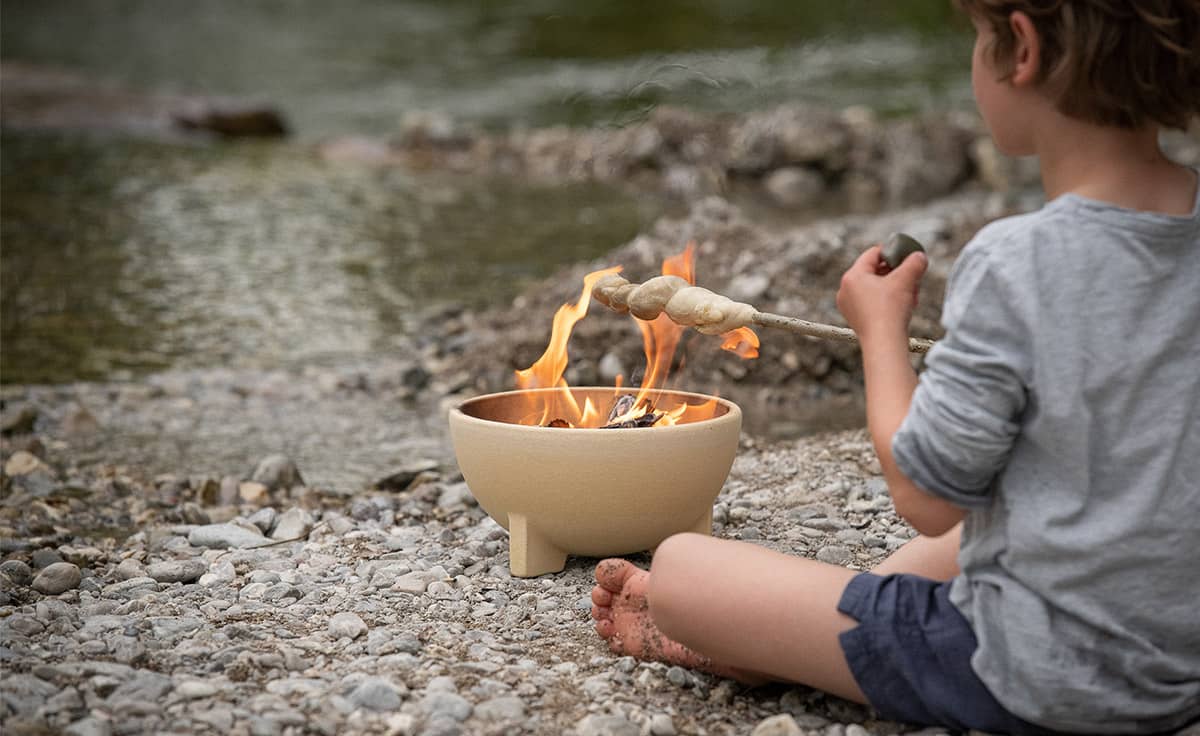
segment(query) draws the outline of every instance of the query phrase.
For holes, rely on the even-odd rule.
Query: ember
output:
[[[577,303],[564,305],[555,313],[550,341],[544,353],[530,368],[516,372],[517,387],[521,389],[551,388],[560,390],[545,392],[531,392],[523,413],[513,418],[513,422],[527,425],[565,428],[625,428],[663,426],[702,421],[713,418],[717,411],[717,400],[712,398],[702,403],[691,404],[674,398],[667,405],[651,406],[650,392],[664,387],[676,348],[685,329],[663,314],[649,320],[634,318],[642,335],[646,366],[641,383],[634,391],[622,389],[623,377],[619,376],[613,390],[612,407],[606,415],[588,396],[580,406],[564,378],[568,362],[568,342],[575,324],[587,314],[594,285],[603,278],[621,272],[620,266],[590,273],[585,277],[581,295]],[[664,260],[661,273],[695,284],[694,269],[695,244],[689,243],[682,253]],[[724,334],[722,347],[744,358],[757,357],[757,336],[745,327]]]

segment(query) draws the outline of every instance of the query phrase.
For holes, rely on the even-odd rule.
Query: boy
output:
[[[961,0],[977,31],[971,74],[979,109],[1001,151],[1039,157],[1048,204],[1041,211],[989,224],[962,252],[950,280],[943,315],[947,335],[929,354],[920,382],[909,363],[904,340],[925,257],[912,256],[890,274],[879,271],[878,247],[866,251],[844,275],[837,304],[862,341],[868,424],[897,511],[921,533],[871,573],[860,573],[731,541],[679,534],[660,545],[648,574],[619,559],[600,562],[593,596],[596,630],[619,652],[698,667],[751,682],[772,679],[803,683],[873,707],[886,718],[947,727],[1013,733],[1151,733],[1174,729],[1200,717],[1200,274],[1200,195],[1197,173],[1167,161],[1156,146],[1159,125],[1184,127],[1200,106],[1200,3],[1181,0]]]

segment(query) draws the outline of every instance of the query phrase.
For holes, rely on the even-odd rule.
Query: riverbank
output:
[[[748,689],[706,675],[610,655],[590,627],[588,596],[593,560],[572,559],[564,572],[526,581],[508,576],[506,533],[476,507],[434,427],[404,450],[380,438],[400,422],[411,435],[424,434],[410,414],[383,422],[362,410],[395,396],[384,374],[367,370],[359,381],[322,375],[230,380],[196,374],[131,385],[6,393],[6,408],[37,407],[6,428],[4,494],[0,512],[5,561],[0,570],[0,627],[6,676],[0,689],[5,733],[206,733],[493,733],[580,734],[758,733],[885,734],[913,731],[873,720],[869,711],[801,688]],[[765,446],[747,436],[714,512],[714,533],[833,562],[868,568],[910,534],[893,513],[865,434],[855,431]],[[129,427],[151,416],[187,413],[205,402],[204,419],[185,430],[163,422],[164,443],[230,421],[229,433],[243,434],[250,453],[294,443],[313,428],[290,423],[300,404],[327,423],[319,438],[377,481],[326,483],[320,468],[275,456],[244,465],[206,453],[179,456],[174,473],[158,472],[172,462],[116,462],[128,446]],[[286,404],[270,439],[245,423],[266,403]],[[376,455],[372,469],[350,456],[357,450]],[[207,462],[208,473],[192,472],[197,462]]]

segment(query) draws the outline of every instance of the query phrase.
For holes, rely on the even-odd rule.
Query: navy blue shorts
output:
[[[978,643],[967,621],[948,600],[950,584],[908,574],[882,576],[864,572],[849,581],[837,608],[860,623],[838,637],[852,674],[873,708],[884,718],[908,723],[1020,735],[1041,736],[1054,733],[1014,716],[1000,705],[973,671],[969,661]]]

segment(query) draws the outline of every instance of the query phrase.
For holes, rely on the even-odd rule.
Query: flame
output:
[[[560,392],[553,392],[552,399],[544,402],[543,410],[538,421],[520,423],[545,424],[558,417],[578,427],[583,414],[563,378],[568,362],[568,342],[574,325],[586,315],[591,299],[592,286],[602,277],[621,272],[620,266],[589,273],[585,278],[579,300],[573,305],[569,303],[562,305],[554,316],[550,342],[543,354],[529,369],[515,371],[517,388],[562,388]],[[599,414],[593,407],[593,413]]]
[[[744,359],[758,358],[760,342],[757,335],[750,329],[746,327],[741,327],[720,336],[724,339],[720,348],[734,353]]]
[[[600,427],[610,423],[631,422],[652,413],[658,415],[652,426],[663,426],[701,421],[714,417],[719,406],[716,397],[695,405],[676,400],[671,406],[655,406],[653,390],[664,388],[678,344],[686,328],[675,323],[665,314],[649,321],[637,319],[636,324],[642,335],[646,369],[631,408],[609,421],[609,408],[594,405],[589,397],[580,408],[563,377],[568,363],[567,345],[575,324],[586,315],[594,285],[601,277],[622,271],[619,266],[589,273],[585,278],[579,301],[565,304],[555,313],[550,342],[542,356],[528,369],[516,371],[517,388],[558,388],[562,390],[530,397],[525,412],[517,421],[521,424],[546,426],[552,421],[561,420],[573,427]],[[758,357],[759,339],[752,330],[744,327],[724,334],[721,347],[745,359]],[[689,242],[681,253],[664,259],[661,274],[678,276],[695,285],[695,242]],[[612,402],[629,391],[623,391],[624,376],[616,376]]]

